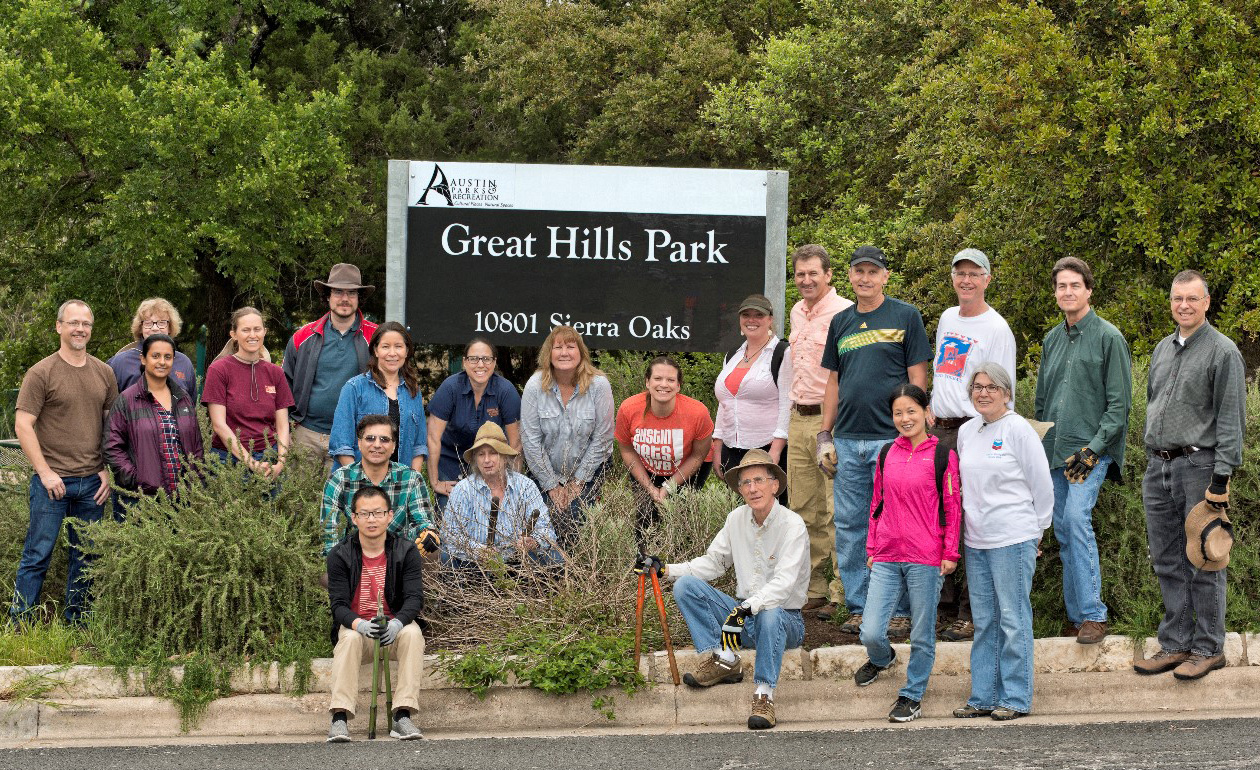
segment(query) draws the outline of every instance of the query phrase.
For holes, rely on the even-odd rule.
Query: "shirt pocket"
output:
[[[1176,373],[1177,379],[1173,391],[1173,400],[1193,408],[1201,410],[1212,405],[1212,390],[1210,378],[1203,373],[1189,372],[1184,367]]]

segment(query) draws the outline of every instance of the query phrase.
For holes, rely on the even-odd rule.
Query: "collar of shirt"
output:
[[[395,483],[400,481],[402,473],[411,469],[398,462],[390,461],[388,465],[388,471],[381,484]],[[353,463],[346,468],[346,474],[347,480],[358,481],[369,480],[366,475],[363,469],[362,460]]]
[[[804,309],[807,319],[811,320],[821,314],[829,312],[837,312],[842,309],[842,302],[834,285],[816,302],[812,308],[805,304]]]
[[[745,503],[745,507],[748,507],[749,521],[755,529],[759,529],[769,527],[775,523],[779,517],[780,504],[776,501],[770,511],[763,523],[759,524],[757,522],[752,508]]]
[[[1085,332],[1089,331],[1096,322],[1097,316],[1092,307],[1091,307],[1083,317],[1074,325],[1069,324],[1065,318],[1064,327],[1067,334],[1073,337]]]

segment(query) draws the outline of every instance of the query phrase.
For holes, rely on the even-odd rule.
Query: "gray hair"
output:
[[[996,362],[988,361],[981,363],[973,372],[968,383],[968,391],[974,384],[977,376],[983,374],[987,376],[993,384],[1004,390],[1008,396],[1012,395],[1013,382],[1011,376],[1003,366]]]
[[[67,308],[75,305],[84,307],[88,311],[90,315],[94,315],[89,305],[84,301],[77,299],[69,299],[62,303],[57,310],[56,319],[59,322],[64,321],[64,315]]]

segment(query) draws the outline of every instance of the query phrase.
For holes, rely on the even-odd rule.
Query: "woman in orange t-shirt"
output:
[[[714,424],[704,404],[680,393],[684,377],[677,363],[669,356],[660,356],[649,362],[645,376],[645,391],[626,399],[619,407],[616,419],[615,436],[623,459],[632,476],[637,510],[636,525],[636,540],[642,552],[646,544],[646,530],[661,520],[658,504],[684,484],[696,488],[702,486],[708,475],[711,465],[705,460],[711,448]]]

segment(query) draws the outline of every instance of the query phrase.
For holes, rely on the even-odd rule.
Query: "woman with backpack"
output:
[[[760,293],[746,298],[739,307],[739,328],[746,341],[728,356],[714,386],[718,402],[713,439],[712,455],[718,466],[719,475],[738,464],[749,449],[759,448],[769,452],[772,460],[786,471],[786,449],[791,401],[788,390],[793,374],[789,344],[775,335],[773,328],[773,308],[769,299]],[[780,504],[787,506],[787,491],[784,487],[778,497]]]
[[[928,395],[918,386],[906,383],[894,388],[889,401],[898,437],[882,449],[876,467],[867,538],[867,566],[871,570],[860,636],[870,658],[855,674],[855,682],[861,687],[873,683],[880,672],[895,664],[895,653],[888,640],[887,625],[903,594],[908,595],[911,616],[910,651],[906,680],[888,717],[891,722],[908,722],[920,717],[920,706],[934,662],[937,607],[943,577],[953,572],[957,565],[962,515],[958,456],[927,433]]]

